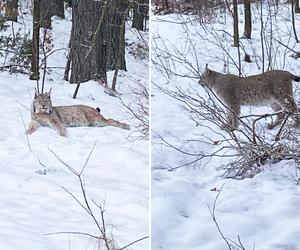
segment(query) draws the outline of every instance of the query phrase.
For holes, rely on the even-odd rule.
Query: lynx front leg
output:
[[[49,121],[49,125],[48,123],[49,127],[50,127],[56,130],[59,134],[60,135],[66,137],[67,137],[67,132],[65,127],[63,123],[58,120],[54,119],[50,120]]]
[[[228,123],[228,127],[229,125],[230,129],[234,130],[238,128],[239,124],[240,109],[240,105],[236,104],[232,104],[227,108],[229,108],[227,117]]]
[[[40,123],[34,120],[31,120],[31,121],[26,132],[27,134],[31,134],[37,130],[41,125]]]

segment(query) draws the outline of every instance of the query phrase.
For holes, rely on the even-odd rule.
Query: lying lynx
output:
[[[207,87],[213,90],[213,91],[224,103],[229,108],[228,117],[228,124],[231,129],[237,129],[239,125],[239,120],[240,110],[242,105],[255,105],[257,106],[270,105],[274,112],[285,111],[293,113],[298,113],[298,108],[293,96],[293,91],[292,80],[300,82],[300,77],[293,75],[287,71],[279,70],[273,70],[257,75],[245,77],[241,77],[231,74],[224,74],[208,69],[206,65],[205,71],[202,75],[199,82],[203,87]],[[285,116],[284,112],[281,112],[273,123],[268,125],[268,128],[271,129],[280,124],[281,124]],[[299,123],[298,120],[295,122]]]
[[[66,127],[73,127],[86,126],[95,127],[112,126],[119,127],[125,129],[130,129],[129,125],[112,119],[107,119],[102,116],[99,109],[95,109],[91,107],[83,105],[59,106],[52,106],[51,97],[50,99],[51,89],[48,93],[40,94],[36,94],[33,101],[31,115],[32,119],[26,132],[30,134],[36,131],[40,126],[44,126],[49,127],[54,129],[62,136],[67,136]]]

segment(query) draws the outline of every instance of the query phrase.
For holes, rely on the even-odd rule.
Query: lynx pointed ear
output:
[[[46,91],[46,96],[47,94],[50,98],[51,95],[51,92],[52,88],[50,88],[50,89],[47,93]]]
[[[210,69],[208,67],[208,62],[205,67],[205,72],[206,72],[210,73]]]

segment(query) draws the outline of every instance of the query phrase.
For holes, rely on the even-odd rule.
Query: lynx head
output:
[[[52,111],[52,104],[50,96],[51,94],[51,88],[49,92],[41,93],[42,94],[36,93],[32,104],[32,113],[39,114],[39,113],[46,114],[50,114]]]
[[[208,68],[208,64],[206,64],[205,70],[203,74],[200,77],[199,84],[203,87],[207,87],[211,88],[213,87],[214,79],[214,71],[213,71]]]

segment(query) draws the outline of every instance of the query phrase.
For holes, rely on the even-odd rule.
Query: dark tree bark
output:
[[[53,13],[51,14],[58,16],[60,18],[65,19],[64,8],[64,1],[62,0],[53,0],[53,11],[52,9]]]
[[[107,33],[107,21],[108,3],[104,4],[103,1],[83,0],[73,0],[73,24],[71,38],[70,61],[71,59],[71,70],[70,83],[80,83],[95,79],[100,80],[103,84],[107,84],[106,67],[106,59]]]
[[[41,28],[45,28],[50,29],[52,26],[51,20],[52,14],[51,8],[52,2],[52,0],[40,0],[40,26]]]
[[[41,4],[40,8],[41,15],[40,19],[41,23],[40,24],[42,28],[49,28],[49,30],[52,26],[51,19],[51,17],[56,15],[57,16],[61,18],[65,18],[64,13],[64,1],[62,0],[41,0]]]
[[[33,30],[32,45],[32,49],[31,68],[31,73],[30,78],[31,80],[35,80],[39,79],[39,44],[40,24],[40,0],[33,0]]]
[[[295,8],[295,13],[300,13],[299,0],[294,0]]]
[[[6,0],[5,11],[6,16],[6,20],[11,21],[17,22],[18,12],[18,0]]]
[[[72,2],[74,1],[70,0],[65,0],[63,1],[67,3],[67,7],[72,7]]]
[[[124,20],[126,19],[128,11],[129,6],[127,0],[112,0],[111,5],[109,9],[108,22],[109,26],[108,27],[107,53],[107,70],[113,70],[117,68],[122,70],[126,70],[125,53],[125,24]]]
[[[244,35],[247,39],[251,39],[252,24],[251,21],[251,5],[250,0],[244,0],[244,12],[245,20],[244,31]]]
[[[73,32],[73,29],[74,27],[72,22],[71,35],[69,41],[68,47],[69,49],[67,56],[67,60],[64,74],[64,78],[62,78],[66,81],[70,80],[69,79],[69,75],[71,64],[71,53],[72,55],[71,49],[72,45],[71,47],[71,40]]]
[[[234,47],[238,47],[239,45],[239,38],[238,21],[238,13],[237,4],[237,0],[233,0],[233,17],[234,39]]]
[[[144,29],[144,25],[148,10],[148,6],[145,0],[139,0],[139,1],[134,3],[133,11],[133,15],[132,28],[136,28],[138,30],[143,31]]]
[[[299,42],[296,30],[295,23],[295,13],[294,9],[295,1],[297,0],[292,0],[292,7],[291,5],[292,9],[291,7],[292,11],[292,25],[295,38],[295,39],[297,43]]]

